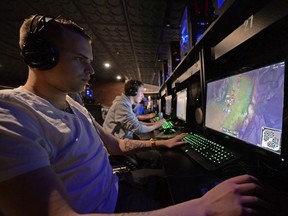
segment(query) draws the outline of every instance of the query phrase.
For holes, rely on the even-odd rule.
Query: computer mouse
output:
[[[176,133],[175,129],[171,128],[168,128],[164,130],[163,133],[166,134],[172,134]]]

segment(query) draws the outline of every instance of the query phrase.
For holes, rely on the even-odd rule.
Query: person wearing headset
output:
[[[126,138],[127,139],[132,139],[137,135],[150,132],[161,127],[161,125],[167,121],[164,119],[151,123],[139,121],[133,110],[132,105],[135,105],[141,101],[144,97],[144,85],[141,81],[135,80],[128,80],[124,85],[124,93],[121,95],[116,97],[113,102],[111,107],[109,109],[103,124],[103,128],[107,131],[118,137],[122,139]]]
[[[120,139],[108,133],[95,121],[85,108],[68,96],[68,92],[80,92],[94,71],[91,65],[93,59],[91,43],[91,39],[82,28],[71,21],[52,17],[36,15],[25,20],[20,29],[20,46],[24,60],[28,66],[29,71],[28,78],[25,84],[15,89],[0,90],[0,214],[7,216],[32,216],[45,215],[49,216],[106,215],[121,211],[123,215],[181,216],[219,215],[223,216],[240,215],[257,215],[256,213],[267,208],[267,204],[262,198],[262,190],[259,186],[256,178],[248,175],[238,176],[224,181],[208,192],[203,197],[156,210],[146,209],[141,212],[134,201],[142,201],[140,194],[129,201],[129,192],[123,196],[117,175],[114,174],[108,159],[108,153],[121,154],[134,150],[147,147],[162,145],[168,148],[182,144],[181,139],[186,134],[182,134],[168,140],[151,141]],[[126,204],[130,209],[117,208],[123,199],[127,199]],[[124,213],[131,211],[135,213]]]
[[[150,113],[148,113],[147,104],[147,98],[144,97],[133,109],[133,111],[136,115],[138,119],[138,120],[143,121],[147,121],[155,118],[156,116],[156,114],[152,112]]]

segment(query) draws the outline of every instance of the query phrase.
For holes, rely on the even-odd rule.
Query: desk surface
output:
[[[172,149],[167,149],[165,148],[160,150],[160,153],[168,184],[169,189],[173,203],[177,203],[202,196],[206,191],[210,189],[218,183],[222,180],[217,176],[216,172],[209,172],[203,168],[197,163],[186,156],[180,149],[176,148]]]
[[[209,190],[227,178],[246,173],[251,174],[255,174],[262,181],[266,184],[275,189],[276,193],[275,200],[281,207],[278,215],[288,215],[288,209],[287,205],[288,199],[288,180],[287,176],[274,176],[270,173],[261,169],[257,170],[254,170],[254,173],[243,168],[243,161],[238,161],[234,162],[228,166],[216,171],[208,171],[203,168],[197,163],[187,156],[178,148],[168,149],[164,148],[160,149],[160,153],[164,169],[166,175],[167,183],[173,204],[175,204],[192,199],[200,197],[206,193]]]

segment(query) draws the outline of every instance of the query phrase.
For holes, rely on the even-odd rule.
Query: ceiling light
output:
[[[107,69],[108,68],[111,66],[110,63],[104,63],[104,65]]]
[[[120,80],[121,78],[121,76],[119,75],[115,77],[117,78],[115,79]]]
[[[166,27],[168,28],[172,26],[171,25],[169,21],[166,23]]]

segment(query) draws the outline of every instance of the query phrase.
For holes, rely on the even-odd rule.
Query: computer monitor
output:
[[[176,93],[176,116],[178,119],[183,121],[186,122],[186,118],[187,102],[187,88],[184,89]]]
[[[165,96],[165,114],[168,116],[170,116],[172,107],[172,95],[167,95],[169,96]]]
[[[161,103],[161,98],[160,98],[158,99],[157,99],[158,113],[158,114],[162,112]]]
[[[247,71],[237,72],[233,75],[216,80],[206,82],[206,89],[205,128],[207,128],[229,137],[238,142],[232,142],[233,144],[238,143],[255,147],[260,152],[275,156],[276,155],[282,160],[281,156],[283,144],[282,139],[283,114],[284,106],[284,90],[285,62],[284,61],[272,64]]]

